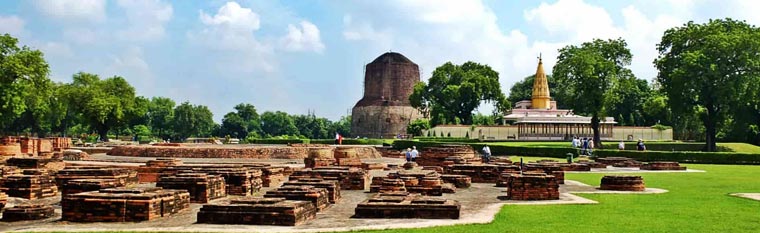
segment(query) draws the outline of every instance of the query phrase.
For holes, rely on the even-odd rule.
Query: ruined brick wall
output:
[[[414,85],[420,80],[419,66],[399,53],[388,52],[380,56],[365,66],[364,96],[354,107],[352,111],[352,135],[364,137],[387,137],[405,133],[406,125],[413,120],[421,117],[420,113],[410,105],[409,98],[413,91]]]

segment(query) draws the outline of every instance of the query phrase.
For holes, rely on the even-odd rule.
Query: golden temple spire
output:
[[[551,109],[550,103],[551,99],[550,94],[547,78],[543,68],[541,53],[539,56],[539,61],[534,81],[532,93],[532,109]]]

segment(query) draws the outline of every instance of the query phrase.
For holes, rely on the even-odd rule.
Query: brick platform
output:
[[[507,186],[507,196],[500,196],[497,198],[504,200],[558,200],[560,195],[559,190],[559,185],[556,178],[551,175],[528,173],[523,174],[510,174]]]
[[[283,186],[275,190],[268,191],[264,196],[266,198],[283,198],[287,200],[294,200],[309,201],[313,203],[317,210],[318,211],[322,211],[330,205],[328,190],[321,188],[316,188],[313,186]]]
[[[114,188],[112,189],[104,189],[99,191],[79,193],[65,196],[61,202],[63,214],[62,220],[76,222],[135,222],[151,220],[177,213],[189,208],[189,193],[184,190],[166,190],[159,188]]]
[[[67,182],[71,180],[84,179],[107,179],[116,180],[120,186],[117,187],[122,187],[137,184],[139,180],[137,171],[126,168],[95,167],[94,167],[69,167],[59,171],[56,175],[56,182],[59,187],[64,187]]]
[[[578,163],[566,164],[568,163],[562,163],[558,164],[562,170],[563,171],[591,171],[592,166],[590,164]]]
[[[248,167],[244,167],[241,165],[182,165],[184,166],[169,167],[164,170],[164,175],[172,175],[182,173],[205,173],[211,175],[218,175],[224,178],[226,186],[225,189],[228,195],[249,196],[260,191],[262,187],[262,170]]]
[[[476,155],[475,151],[472,147],[465,145],[444,145],[436,147],[429,147],[422,150],[419,157],[414,161],[422,166],[444,166],[454,164],[481,163],[481,159]]]
[[[641,166],[641,162],[639,162],[630,158],[622,157],[606,157],[604,158],[598,158],[595,160],[596,162],[615,167],[639,167]]]
[[[304,163],[306,168],[325,167],[334,166],[337,162],[333,152],[333,149],[329,147],[320,147],[316,148],[308,148],[308,154],[306,158],[304,158]]]
[[[448,183],[452,184],[457,188],[469,188],[471,185],[471,179],[469,176],[463,175],[443,174],[445,175],[441,175],[441,179],[446,183]]]
[[[59,159],[50,158],[34,157],[15,157],[13,158],[9,158],[6,162],[6,166],[14,166],[23,169],[48,169],[53,171],[57,171],[62,170],[65,166],[63,160]]]
[[[156,184],[156,187],[167,189],[185,190],[189,192],[190,196],[190,201],[194,203],[206,203],[214,199],[225,197],[226,195],[225,187],[226,187],[224,178],[218,175],[210,175],[203,173],[182,173],[176,175],[166,176],[162,176]]]
[[[564,184],[564,172],[560,165],[553,163],[529,163],[524,166],[527,172],[543,173],[554,176],[559,184]]]
[[[54,216],[54,208],[49,205],[40,205],[26,204],[22,204],[4,210],[3,215],[1,220],[7,222],[16,221],[37,220],[49,218]]]
[[[259,225],[272,225],[295,226],[316,218],[317,209],[312,202],[308,201],[286,200],[283,198],[250,198],[252,199],[232,200],[230,204],[208,204],[203,206],[197,214],[197,223],[216,224],[236,224]]]
[[[461,206],[458,201],[439,198],[426,197],[415,194],[409,194],[405,192],[398,192],[394,193],[380,193],[358,204],[355,210],[354,218],[412,218],[435,219],[459,219]]]
[[[63,185],[62,189],[62,195],[65,196],[71,194],[79,193],[84,192],[95,191],[108,188],[124,187],[122,183],[117,180],[113,179],[77,179],[75,180],[70,180]]]
[[[621,175],[619,176],[604,176],[601,181],[600,189],[604,190],[627,191],[645,191],[645,186],[642,176],[625,176]]]
[[[108,151],[108,155],[142,157],[192,158],[238,158],[261,159],[303,159],[308,157],[308,152],[310,148],[326,148],[332,151],[332,147],[310,145],[276,146],[250,145],[208,145],[186,144],[179,144],[182,146],[160,146],[140,145],[118,146]],[[372,146],[351,146],[343,150],[356,150],[355,154],[361,158],[380,158],[381,154]]]
[[[318,168],[309,168],[298,171],[294,171],[290,176],[290,180],[297,180],[305,178],[320,178],[326,180],[335,180],[339,182],[342,190],[365,190],[369,188],[370,182],[370,176],[366,171],[360,168],[338,167],[322,167]]]
[[[37,199],[56,196],[58,191],[53,174],[51,171],[44,169],[25,169],[22,174],[10,175],[3,178],[0,191],[5,192],[8,196],[24,198],[32,200]]]
[[[67,149],[71,148],[73,146],[72,139],[68,137],[49,137],[45,139],[50,140],[53,151],[60,152]]]
[[[640,168],[642,170],[686,170],[687,168],[688,167],[679,166],[681,165],[677,162],[651,162],[643,164],[642,164]]]
[[[444,168],[446,174],[461,175],[465,175],[471,177],[471,182],[476,183],[497,183],[499,179],[500,174],[504,172],[511,171],[515,171],[519,172],[519,166],[510,165],[504,164],[455,164]]]
[[[282,186],[311,186],[317,188],[321,188],[327,190],[328,194],[328,199],[330,203],[335,204],[339,200],[341,196],[340,191],[340,185],[338,181],[332,180],[327,180],[315,178],[295,180],[285,182]]]

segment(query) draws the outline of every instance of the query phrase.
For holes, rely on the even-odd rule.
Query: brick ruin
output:
[[[162,176],[156,184],[156,187],[160,187],[166,189],[170,189],[185,190],[189,192],[190,196],[190,201],[194,203],[206,203],[211,200],[221,198],[226,196],[225,186],[226,187],[224,178],[218,175],[209,175],[205,173],[179,173],[181,174],[166,176]]]
[[[65,167],[65,163],[61,159],[38,157],[14,157],[6,160],[6,166],[12,166],[17,167],[23,169],[47,169],[53,171],[57,171],[61,170]]]
[[[189,208],[190,200],[190,194],[185,190],[169,190],[158,188],[111,188],[97,191],[79,193],[70,195],[63,197],[61,204],[63,213],[62,220],[76,222],[135,222],[151,220],[178,213]]]
[[[526,173],[522,174],[508,174],[507,177],[508,180],[506,185],[507,189],[507,196],[500,196],[497,198],[504,200],[558,200],[560,195],[559,190],[559,184],[555,176],[540,173]]]
[[[354,218],[411,218],[434,219],[458,219],[460,216],[461,205],[458,201],[422,196],[418,194],[410,194],[406,192],[390,192],[388,193],[380,193],[358,204],[355,210]]]
[[[520,169],[519,166],[504,164],[455,164],[450,166],[444,167],[445,170],[445,174],[461,175],[465,175],[471,177],[471,182],[476,183],[497,183],[501,174],[507,172],[515,173],[519,173]]]
[[[5,192],[8,196],[29,199],[31,200],[56,196],[58,193],[58,189],[55,182],[55,177],[52,171],[44,169],[25,169],[19,174],[8,175],[3,177],[0,191]]]
[[[0,157],[18,156],[22,155],[31,156],[51,156],[53,152],[60,152],[71,147],[71,138],[55,137],[47,138],[25,137],[8,136],[0,138]]]
[[[600,163],[608,166],[619,167],[639,167],[641,166],[641,162],[634,160],[630,158],[622,157],[606,157],[604,158],[598,158],[594,160],[598,163]]]
[[[642,176],[620,175],[615,176],[604,176],[601,181],[600,189],[604,190],[625,191],[643,191],[646,189]]]
[[[305,178],[298,180],[293,180],[285,182],[282,186],[311,186],[317,188],[325,189],[328,193],[328,199],[331,204],[334,204],[341,198],[340,191],[341,190],[340,185],[337,180],[327,180],[315,178]]]
[[[677,162],[647,162],[649,163],[642,164],[640,168],[642,170],[687,170],[687,167],[682,166]]]
[[[386,177],[373,177],[371,186],[370,187],[370,192],[392,192],[403,191],[411,193],[417,193],[429,196],[440,196],[444,193],[453,193],[457,190],[454,184],[445,183],[440,174],[434,171],[420,170],[412,171],[405,170],[391,173]]]
[[[108,188],[124,187],[124,185],[115,179],[76,179],[67,181],[61,188],[62,196],[78,193],[84,192],[95,191]]]
[[[112,180],[110,181],[104,181],[105,183],[116,182],[117,187],[123,187],[137,184],[139,180],[137,171],[126,168],[100,167],[85,166],[81,167],[68,167],[59,171],[56,175],[56,182],[59,187],[65,187],[68,182],[74,180],[86,179],[90,180],[95,179]]]
[[[400,134],[405,135],[407,126],[410,122],[423,116],[418,110],[411,106],[409,98],[414,89],[414,85],[420,81],[420,73],[418,65],[399,53],[389,52],[381,55],[365,66],[364,87],[364,96],[352,107],[351,135],[373,138],[393,138]]]
[[[54,207],[50,205],[40,204],[22,204],[4,210],[1,221],[11,222],[12,221],[18,221],[37,220],[49,218],[54,216]]]
[[[203,173],[211,175],[217,175],[223,177],[226,186],[225,189],[227,195],[247,196],[252,195],[260,191],[263,185],[262,177],[264,173],[259,169],[248,167],[244,167],[241,165],[182,165],[184,166],[168,167],[163,171],[162,176],[169,176],[184,173]]]
[[[3,192],[0,192],[0,210],[1,212],[6,205],[7,205],[8,199],[8,195]]]
[[[452,184],[457,188],[468,188],[470,187],[472,182],[470,177],[465,175],[446,174],[442,174],[444,175],[441,175],[441,179],[445,182],[443,183],[448,183]]]
[[[326,150],[334,150],[334,147],[327,147],[320,145],[310,145],[306,146],[296,145],[267,146],[259,145],[221,145],[199,144],[179,144],[183,146],[165,145],[152,146],[148,145],[136,145],[118,146],[109,150],[106,154],[117,156],[144,157],[185,158],[230,158],[253,159],[303,159],[308,157],[309,151],[313,148],[323,148]],[[383,156],[372,146],[347,146],[342,150],[354,150],[354,154],[360,158],[380,158]]]
[[[350,147],[343,146],[339,147],[323,147],[309,148],[307,157],[303,160],[306,168],[323,167],[336,166],[353,167],[369,169],[374,166],[383,166],[375,169],[383,169],[385,165],[381,164],[378,165],[366,164],[361,161],[362,158],[380,158],[381,154],[374,149],[368,150],[364,147]]]
[[[524,166],[525,172],[543,173],[554,176],[559,184],[564,184],[564,171],[559,164],[543,163],[529,163]]]
[[[287,200],[292,200],[309,201],[313,203],[317,211],[321,211],[327,208],[330,204],[328,190],[321,188],[316,188],[313,186],[299,185],[301,186],[283,186],[277,189],[269,191],[264,194],[264,198],[283,198]]]
[[[137,168],[139,181],[140,183],[144,183],[157,182],[161,174],[166,168],[171,167],[179,166],[183,165],[182,160],[174,158],[159,158],[147,161],[145,165],[141,165]]]
[[[197,223],[216,224],[235,224],[295,226],[316,218],[317,209],[312,201],[287,200],[283,198],[247,198],[249,199],[233,200],[228,204],[208,204],[204,205],[197,214]]]
[[[293,172],[288,179],[293,180],[298,180],[306,178],[317,178],[327,180],[334,180],[339,182],[342,190],[365,190],[369,188],[370,182],[370,176],[368,172],[360,168],[338,167],[319,167],[317,168],[308,168]]]
[[[418,164],[422,166],[439,166],[443,167],[454,164],[478,164],[482,162],[472,147],[465,145],[440,145],[442,146],[423,148],[419,156],[415,161]]]
[[[335,165],[337,161],[334,156],[332,149],[322,147],[324,148],[310,148],[308,152],[308,157],[304,159],[304,163],[306,168],[327,167]]]

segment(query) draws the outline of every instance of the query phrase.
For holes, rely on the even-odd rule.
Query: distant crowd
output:
[[[594,148],[594,142],[593,138],[587,138],[573,137],[570,145],[574,148],[580,148],[580,155],[586,155],[591,156],[593,152]],[[642,139],[639,139],[636,146],[638,151],[645,151],[646,147]],[[618,150],[625,150],[625,143],[621,140],[618,145]]]

